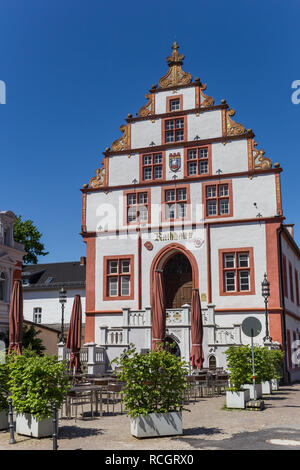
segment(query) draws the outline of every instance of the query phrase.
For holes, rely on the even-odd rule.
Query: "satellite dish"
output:
[[[255,317],[247,317],[242,323],[242,330],[245,335],[249,337],[255,337],[259,335],[262,329],[262,325],[260,321]]]

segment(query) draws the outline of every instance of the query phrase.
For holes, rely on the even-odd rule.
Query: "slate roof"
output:
[[[25,290],[40,289],[50,289],[64,286],[65,287],[85,287],[86,267],[84,263],[73,261],[75,262],[65,262],[44,264],[28,265],[24,265],[22,271],[23,289]]]

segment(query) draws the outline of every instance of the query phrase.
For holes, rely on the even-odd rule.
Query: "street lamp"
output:
[[[265,312],[266,332],[266,336],[263,338],[264,342],[268,341],[272,342],[272,338],[269,335],[268,315],[268,298],[270,295],[270,284],[267,279],[267,275],[265,272],[263,282],[261,283],[262,287],[262,296],[264,297],[265,303]]]
[[[67,293],[64,287],[62,287],[59,292],[59,301],[61,304],[62,317],[61,320],[61,331],[60,342],[64,343],[64,312],[65,304],[67,300]]]

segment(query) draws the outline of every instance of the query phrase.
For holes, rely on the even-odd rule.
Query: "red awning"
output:
[[[22,287],[21,280],[14,280],[13,285],[10,307],[9,316],[9,352],[13,351],[17,351],[20,356],[22,352],[23,316],[23,304]]]
[[[81,367],[80,362],[81,334],[82,334],[82,315],[81,300],[80,295],[75,295],[73,305],[70,321],[67,339],[66,346],[70,351],[70,363],[69,365],[70,369],[75,368],[75,371],[80,371]]]
[[[165,336],[166,322],[165,303],[163,281],[163,272],[155,269],[153,282],[152,303],[152,349],[155,350],[164,340]]]
[[[192,346],[190,356],[190,360],[193,368],[201,369],[203,365],[204,359],[203,351],[202,347],[203,335],[203,326],[202,321],[201,306],[199,294],[199,289],[193,289],[192,293],[191,310],[191,334]]]

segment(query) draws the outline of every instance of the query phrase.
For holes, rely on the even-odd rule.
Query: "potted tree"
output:
[[[8,368],[6,363],[2,364],[0,364],[0,430],[3,430],[8,428]]]
[[[227,359],[227,364],[230,374],[230,386],[226,391],[226,404],[227,408],[245,408],[245,404],[250,398],[250,390],[242,387],[247,382],[249,374],[249,351],[249,347],[242,345],[239,346],[230,346],[225,352]],[[250,367],[251,369],[251,362]]]
[[[272,384],[271,380],[272,380],[274,374],[274,370],[271,351],[266,347],[260,347],[262,348],[258,348],[258,353],[261,357],[261,361],[262,389],[262,394],[264,395],[273,393],[272,392]]]
[[[278,390],[279,388],[279,382],[282,377],[282,368],[284,356],[284,352],[278,349],[270,349],[269,351],[268,349],[269,359],[270,360],[272,367],[272,371],[271,382],[272,390]]]
[[[188,364],[162,348],[145,354],[137,353],[133,346],[130,350],[114,361],[121,371],[116,374],[123,383],[122,400],[126,411],[130,418],[131,424],[131,434],[137,438],[154,437],[182,434],[182,424],[183,396],[188,385],[186,377],[189,371]]]
[[[8,362],[9,376],[8,381],[9,391],[14,409],[16,412],[16,432],[20,434],[27,435],[34,437],[42,437],[52,435],[52,407],[55,402],[58,410],[60,408],[69,388],[68,379],[66,375],[66,363],[58,362],[56,357],[47,355],[39,356],[32,352],[24,352],[21,356],[14,354],[10,355]]]

